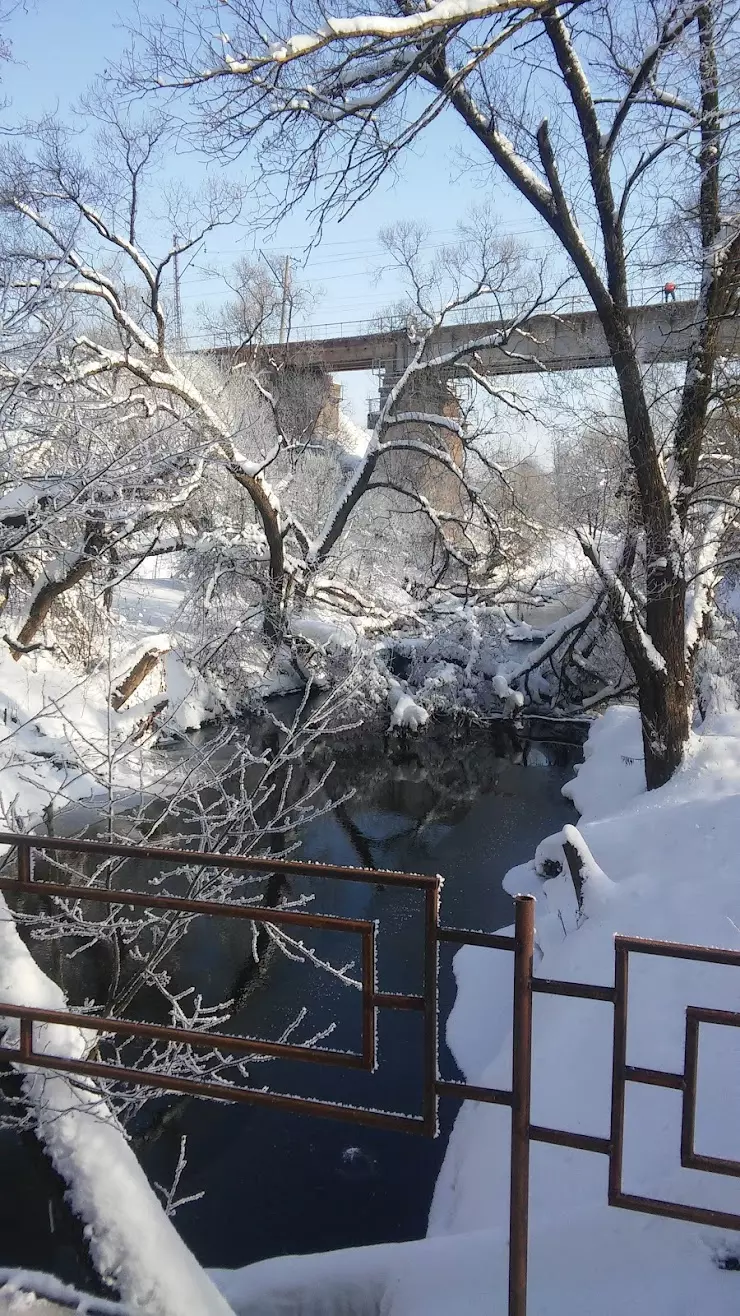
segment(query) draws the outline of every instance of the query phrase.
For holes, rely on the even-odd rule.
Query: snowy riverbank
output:
[[[16,662],[7,646],[0,646],[0,824],[9,829],[37,824],[49,808],[56,814],[67,805],[151,788],[166,796],[171,765],[157,750],[210,722],[258,711],[269,696],[301,692],[309,679],[316,691],[341,686],[342,721],[361,724],[368,729],[418,731],[433,717],[509,717],[526,704],[525,712],[549,714],[553,688],[533,666],[553,649],[563,623],[552,619],[543,630],[512,621],[512,609],[451,597],[424,609],[399,587],[387,603],[382,636],[372,615],[355,615],[315,602],[292,621],[292,635],[274,653],[257,627],[247,634],[239,667],[220,674],[190,634],[187,609],[188,584],[174,576],[156,578],[137,573],[119,586],[94,657],[72,661],[59,649],[41,649]],[[561,617],[569,605],[560,598],[565,587],[559,557],[547,578],[547,596]],[[122,703],[115,697],[125,679],[148,654],[154,659],[142,681]],[[539,570],[551,559],[543,554]]]
[[[572,883],[564,876],[544,880],[537,871],[558,856],[558,837],[543,843],[533,861],[508,874],[509,889],[534,891],[538,897],[537,938],[542,954],[535,971],[542,976],[608,984],[613,980],[613,932],[740,948],[740,891],[736,878],[740,845],[740,714],[719,716],[693,739],[685,765],[665,788],[647,795],[643,790],[638,715],[630,708],[613,708],[594,727],[583,766],[568,789],[582,816],[578,827],[597,863],[584,890],[584,918],[579,919]],[[507,1264],[508,1112],[498,1107],[467,1103],[457,1121],[436,1190],[427,1240],[307,1258],[279,1258],[215,1277],[236,1312],[248,1316],[290,1312],[326,1316],[350,1310],[354,1316],[448,1316],[448,1312],[481,1316],[505,1301]],[[614,1316],[705,1311],[730,1316],[740,1301],[738,1274],[721,1266],[739,1250],[736,1234],[609,1208],[606,1199],[606,1162],[601,1156],[536,1144],[532,1150],[529,1316]],[[611,1011],[604,1003],[541,996],[536,999],[532,1121],[607,1136],[609,1125]],[[630,986],[629,1063],[680,1072],[683,1062],[684,1008],[689,1003],[737,1008],[738,970],[666,961],[635,964]],[[733,1211],[740,1210],[740,1188],[729,1178],[679,1170],[680,1098],[676,1092],[632,1085],[628,1094],[624,1180],[625,1190]],[[458,996],[447,1036],[468,1081],[502,1087],[510,1081],[511,960],[501,953],[466,947],[457,957]],[[740,1156],[735,1107],[726,1097],[740,1082],[740,1053],[732,1030],[702,1031],[696,1145],[703,1153]]]

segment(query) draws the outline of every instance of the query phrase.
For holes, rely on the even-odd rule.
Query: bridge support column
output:
[[[450,383],[441,377],[429,377],[426,372],[419,377],[412,378],[403,390],[393,409],[393,415],[414,417],[389,426],[384,436],[386,440],[415,440],[446,453],[461,467],[464,459],[464,447],[461,434],[421,418],[438,416],[462,424],[463,417],[459,400]],[[389,479],[422,495],[438,510],[453,515],[463,515],[463,501],[459,482],[454,474],[433,458],[407,449],[388,453],[382,460]],[[386,373],[381,384],[380,406],[385,403],[396,380]]]
[[[308,441],[314,437],[323,439],[334,436],[338,432],[341,389],[321,365],[300,365],[286,363],[270,372],[268,385],[276,400],[278,419],[284,433],[295,442]]]

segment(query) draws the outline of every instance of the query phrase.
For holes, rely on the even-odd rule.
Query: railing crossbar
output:
[[[249,856],[145,845],[140,846],[123,843],[0,832],[0,845],[45,853],[52,851],[134,859],[179,864],[191,867],[203,866],[261,872],[267,874],[278,872],[297,876],[342,878],[354,882],[371,882],[397,886],[435,889],[440,879],[433,875],[402,872],[394,870],[370,869],[328,864],[306,860],[301,861],[259,856]]]
[[[156,895],[124,889],[107,889],[86,885],[55,883],[44,880],[21,881],[11,877],[0,876],[0,890],[37,896],[53,896],[61,899],[82,900],[106,904],[112,907],[123,905],[139,908],[231,919],[244,919],[249,921],[338,931],[362,935],[373,929],[372,922],[332,915],[323,915],[266,906],[242,904],[173,896]]]

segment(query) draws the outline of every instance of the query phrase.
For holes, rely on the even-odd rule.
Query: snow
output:
[[[426,709],[417,703],[402,687],[397,681],[391,679],[388,695],[388,702],[392,713],[390,725],[390,729],[401,729],[417,731],[427,723],[429,715]]]
[[[612,932],[735,948],[739,947],[736,857],[740,831],[740,718],[737,713],[715,721],[692,745],[688,762],[662,791],[645,794],[638,713],[634,709],[614,708],[595,725],[584,764],[567,791],[583,814],[576,834],[568,828],[506,879],[508,890],[534,890],[538,896],[537,939],[541,954],[535,972],[546,977],[608,983],[613,979]],[[736,1310],[737,1293],[711,1260],[729,1241],[721,1232],[617,1212],[606,1204],[604,1163],[596,1156],[539,1146],[533,1151],[531,1219],[536,1312]],[[611,1040],[611,1020],[602,1003],[566,1001],[549,997],[536,1000],[533,1122],[608,1135]],[[734,970],[674,961],[642,961],[634,963],[629,1020],[629,1062],[680,1072],[683,1065],[683,1012],[687,1002],[734,1006],[739,986]],[[458,1120],[436,1191],[429,1231],[434,1235],[504,1227],[506,1128],[497,1111],[469,1104]],[[679,1102],[674,1095],[632,1085],[629,1091],[625,1180],[627,1190],[738,1211],[738,1187],[724,1179],[679,1170]],[[494,1085],[507,1083],[510,1063],[506,1022],[481,1048],[485,1030],[480,1001],[495,999],[510,980],[510,968],[496,954],[467,947],[456,959],[458,994],[447,1037],[469,1079]],[[732,1156],[739,1152],[734,1116],[725,1095],[738,1078],[739,1055],[732,1034],[702,1045],[697,1147]],[[547,881],[537,871],[563,840],[580,840],[587,846],[585,918],[576,923],[574,890],[567,871]],[[554,1257],[559,1238],[558,1302],[547,1306],[539,1257]],[[600,1269],[621,1276],[616,1294],[588,1288]],[[588,1262],[586,1275],[576,1261],[571,1235]]]
[[[350,18],[329,17],[315,32],[294,35],[284,40],[266,43],[267,60],[278,65],[304,58],[332,41],[366,37],[393,38],[413,37],[438,28],[508,13],[518,6],[511,0],[436,0],[425,9],[408,16],[392,17],[376,14],[362,15]],[[264,57],[257,56],[242,60],[226,57],[225,65],[229,72],[237,76],[252,73],[259,64],[265,62]],[[536,10],[544,7],[544,0],[528,0],[527,7]],[[200,77],[205,79],[216,75],[213,70],[201,70]]]
[[[24,481],[0,496],[0,519],[17,514],[31,511],[36,505],[42,493],[48,497],[52,497],[57,490],[59,486],[49,482],[39,481],[37,487],[26,481]]]
[[[702,635],[705,613],[710,611],[712,597],[718,582],[717,562],[726,524],[735,510],[740,495],[736,489],[714,511],[707,519],[694,555],[693,574],[687,585],[686,604],[685,639],[687,658],[691,658],[698,645]]]
[[[578,828],[567,823],[562,831],[544,840],[536,849],[534,867],[539,876],[548,879],[548,905],[554,909],[557,896],[557,915],[563,928],[567,931],[579,927],[583,918],[596,915],[613,896],[614,885],[596,861]],[[577,878],[572,877],[565,850],[566,845],[576,852]],[[535,886],[531,894],[539,894]]]
[[[599,816],[606,800],[619,807],[644,794],[643,753],[636,710],[629,706],[616,706],[594,722],[584,748],[584,763],[576,768],[576,777],[563,787],[563,794],[571,800],[584,818]]]
[[[291,623],[292,632],[318,646],[333,645],[342,648],[354,648],[357,642],[357,632],[350,622],[340,620],[336,615],[332,616],[307,612],[293,619]]]
[[[472,705],[482,708],[489,707],[492,688],[491,680],[499,672],[506,649],[506,617],[501,608],[456,603],[435,608],[423,618],[424,632],[420,635],[407,638],[400,636],[394,639],[393,647],[398,654],[411,660],[407,680],[409,689],[416,691],[417,700],[430,709],[449,711]]]
[[[371,431],[359,425],[342,411],[340,409],[337,440],[342,449],[351,457],[360,458],[365,455],[371,439]]]
[[[56,1313],[69,1315],[70,1311],[82,1313],[91,1316],[136,1316],[132,1307],[105,1299],[84,1294],[72,1286],[62,1283],[52,1276],[39,1272],[0,1267],[0,1316],[23,1316],[26,1312],[33,1316],[52,1316]]]
[[[117,790],[140,789],[162,764],[154,765],[148,755],[151,735],[139,743],[131,738],[155,707],[161,708],[160,726],[179,732],[198,727],[227,710],[230,704],[215,677],[204,678],[186,659],[182,650],[188,639],[177,630],[177,614],[185,592],[180,582],[137,579],[120,586],[118,608],[111,621],[109,654],[104,651],[91,671],[81,673],[44,650],[14,662],[6,646],[0,646],[0,823],[6,827],[30,825],[51,804],[55,810],[90,798],[101,791],[101,774],[110,755],[115,759],[115,781]],[[110,708],[110,694],[144,653],[155,649],[164,656],[120,712]]]
[[[492,689],[497,698],[502,701],[504,716],[513,716],[524,706],[524,694],[511,688],[506,673],[503,669],[495,674],[492,680]]]
[[[246,477],[257,478],[263,470],[273,462],[278,454],[279,445],[275,445],[269,453],[255,461],[250,460],[241,452],[232,445],[231,454],[231,462],[234,468]]]
[[[581,768],[565,790],[581,812],[580,822],[542,841],[533,859],[508,873],[507,889],[537,894],[537,975],[606,985],[613,983],[613,932],[740,949],[740,892],[736,878],[740,845],[740,713],[709,718],[674,778],[661,790],[645,793],[639,715],[633,707],[614,707],[594,724]],[[506,1309],[510,1118],[505,1108],[470,1101],[461,1108],[437,1183],[426,1240],[301,1258],[279,1258],[215,1277],[237,1313],[247,1316],[293,1312],[315,1316],[374,1313],[386,1316],[477,1316]],[[740,1298],[737,1275],[717,1263],[740,1252],[735,1233],[608,1207],[605,1157],[533,1143],[531,1172],[529,1316],[653,1316],[657,1314],[735,1316]],[[612,1017],[608,1003],[537,995],[535,1001],[532,1122],[609,1136]],[[628,1062],[680,1073],[683,1067],[684,1011],[689,1003],[736,1009],[740,984],[736,968],[632,956],[628,1034]],[[624,1190],[738,1213],[740,1186],[731,1178],[680,1169],[680,1093],[632,1084],[628,1087]],[[511,954],[466,946],[454,958],[458,993],[447,1028],[447,1039],[468,1081],[495,1087],[511,1084]],[[696,1147],[709,1154],[740,1158],[735,1101],[727,1098],[740,1085],[740,1050],[736,1030],[702,1028]],[[564,858],[563,841],[576,846],[584,882],[582,911]]]
[[[282,1257],[264,1261],[238,1271],[214,1270],[212,1276],[237,1316],[288,1316],[294,1312],[305,1316],[341,1316],[377,1316],[381,1311],[394,1258],[400,1259],[398,1245],[382,1245],[373,1248],[350,1249],[341,1252],[302,1257]]]
[[[141,567],[136,575],[127,579],[116,588],[115,599],[116,614],[127,623],[127,629],[151,636],[159,632],[170,631],[185,598],[185,588],[182,582],[175,578],[146,578]]]
[[[536,628],[525,621],[521,621],[507,626],[507,638],[513,643],[538,643],[547,637],[547,632],[541,628]]]
[[[221,699],[211,683],[180,654],[170,651],[165,654],[163,662],[165,692],[171,712],[167,723],[182,731],[199,729],[205,722],[212,721],[225,707],[225,701]]]
[[[621,579],[608,563],[601,560],[599,551],[592,537],[584,531],[578,531],[579,539],[597,567],[598,573],[609,591],[610,599],[629,630],[633,644],[640,649],[644,661],[657,673],[667,673],[665,658],[657,649],[647,631],[640,622],[634,600]]]

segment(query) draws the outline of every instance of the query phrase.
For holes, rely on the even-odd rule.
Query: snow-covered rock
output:
[[[182,731],[199,729],[204,723],[212,721],[225,711],[225,701],[222,692],[213,680],[208,678],[184,658],[181,653],[170,650],[163,659],[165,691],[168,702],[168,724]]]
[[[502,703],[502,710],[505,717],[513,717],[524,705],[524,695],[519,691],[512,688],[504,671],[499,671],[493,676],[492,685],[493,691]]]

